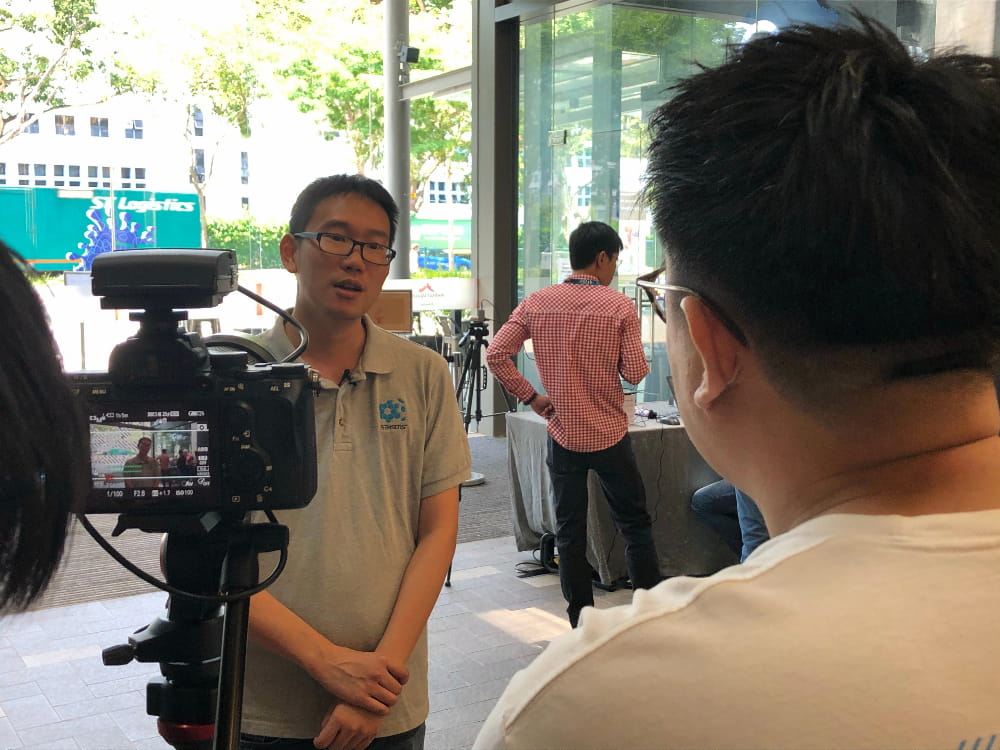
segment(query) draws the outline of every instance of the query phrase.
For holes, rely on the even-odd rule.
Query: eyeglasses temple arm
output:
[[[662,322],[666,322],[665,312],[663,308],[660,304],[653,290],[641,284],[636,284],[643,290],[651,304],[652,309]],[[636,277],[638,281],[654,282],[657,277],[665,271],[665,267],[661,266],[654,270]]]

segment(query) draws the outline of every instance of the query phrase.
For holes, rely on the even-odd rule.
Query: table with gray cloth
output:
[[[682,426],[664,425],[654,420],[638,420],[628,428],[647,496],[647,508],[653,521],[653,532],[662,576],[707,575],[737,561],[718,535],[695,517],[690,508],[691,493],[719,478],[695,449]],[[542,533],[555,531],[555,513],[551,482],[545,461],[547,440],[546,422],[531,410],[506,414],[509,468],[515,540],[519,551],[538,549]],[[588,559],[599,575],[601,584],[608,587],[615,586],[627,577],[623,539],[614,526],[608,505],[596,474],[591,471],[588,481]],[[650,403],[642,406],[656,410],[666,404]]]

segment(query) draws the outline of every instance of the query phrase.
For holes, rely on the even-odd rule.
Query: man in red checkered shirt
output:
[[[573,273],[564,281],[529,295],[514,311],[487,347],[487,365],[507,391],[548,421],[548,448],[546,462],[552,479],[556,512],[560,581],[571,624],[576,627],[582,607],[593,605],[592,570],[586,558],[587,536],[587,473],[591,468],[598,474],[612,511],[613,518],[625,541],[628,572],[635,588],[649,588],[661,580],[644,490],[627,431],[630,420],[623,410],[622,379],[636,385],[649,371],[642,347],[639,323],[633,303],[624,295],[608,288],[616,272],[622,241],[614,229],[603,222],[585,222],[573,231],[568,242]],[[519,372],[511,359],[528,339],[532,339],[536,366],[546,393],[541,395]]]

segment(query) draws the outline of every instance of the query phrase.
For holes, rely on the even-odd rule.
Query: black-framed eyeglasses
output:
[[[667,292],[675,292],[694,297],[700,301],[718,318],[742,345],[747,346],[748,340],[739,325],[717,304],[700,292],[689,287],[675,284],[661,283],[653,280],[665,270],[661,268],[651,273],[637,278],[636,283],[646,294],[658,316],[665,321],[666,317],[656,292],[660,290]]]
[[[292,235],[297,238],[315,240],[320,251],[328,255],[341,256],[350,256],[356,246],[359,249],[362,259],[370,264],[388,266],[397,254],[396,250],[386,245],[371,241],[359,241],[340,233],[332,232],[297,232]]]

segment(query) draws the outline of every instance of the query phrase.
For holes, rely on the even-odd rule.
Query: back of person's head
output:
[[[582,222],[569,236],[569,249],[571,268],[575,270],[586,268],[591,265],[601,251],[605,251],[610,255],[621,251],[623,244],[617,232],[608,224],[598,221]]]
[[[292,208],[288,230],[292,234],[304,231],[318,204],[324,200],[338,195],[353,194],[367,198],[381,207],[389,219],[390,229],[389,246],[394,242],[398,221],[399,209],[394,200],[382,184],[363,175],[353,174],[341,174],[318,178],[308,185],[299,195]]]
[[[0,241],[0,351],[4,352],[0,360],[0,610],[23,608],[37,598],[46,587],[61,558],[71,510],[78,509],[77,502],[84,497],[89,481],[89,442],[86,426],[63,373],[42,305],[20,267],[17,256]]]
[[[699,73],[675,86],[675,96],[654,113],[645,196],[665,247],[673,283],[689,286],[705,295],[739,323],[775,383],[810,399],[836,379],[876,385],[899,378],[953,371],[989,373],[1000,352],[1000,191],[996,181],[1000,158],[1000,60],[954,53],[914,58],[889,30],[856,14],[857,28],[796,27],[735,47],[725,65]],[[821,355],[844,354],[848,372],[831,370]]]

